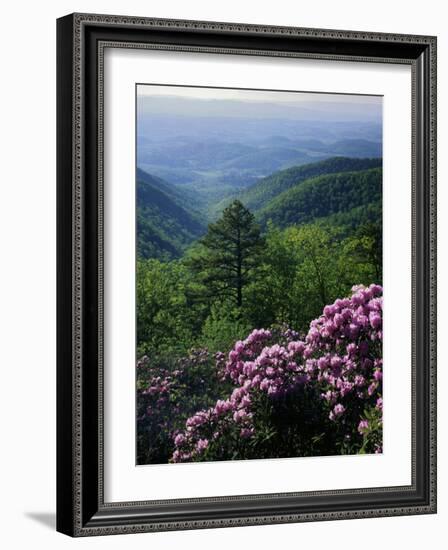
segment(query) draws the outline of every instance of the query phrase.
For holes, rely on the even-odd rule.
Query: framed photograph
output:
[[[72,14],[57,20],[58,122],[58,450],[57,530],[72,536],[80,536],[436,513],[436,37],[83,14]]]

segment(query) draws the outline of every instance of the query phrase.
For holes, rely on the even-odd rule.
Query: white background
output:
[[[439,367],[439,514],[435,516],[408,517],[171,533],[73,540],[54,532],[55,486],[55,18],[75,11],[287,25],[439,35],[439,281],[440,333],[443,337],[448,327],[444,311],[448,305],[445,282],[448,278],[447,247],[448,217],[442,213],[448,206],[447,180],[448,176],[447,147],[448,47],[443,2],[437,0],[398,2],[379,0],[363,4],[356,0],[300,2],[228,0],[224,2],[167,0],[163,2],[96,0],[72,2],[62,0],[54,3],[17,2],[2,9],[2,60],[1,115],[2,143],[0,219],[0,234],[2,255],[0,316],[2,389],[0,401],[1,435],[1,543],[4,548],[65,548],[72,545],[97,548],[185,548],[271,548],[278,545],[350,549],[387,547],[398,539],[402,547],[413,549],[424,547],[442,548],[448,517],[448,470],[445,466],[448,448],[444,435],[448,414],[442,398],[448,379],[441,341]]]
[[[180,53],[129,49],[112,49],[105,52],[105,143],[105,316],[105,414],[105,501],[147,501],[150,486],[152,500],[244,494],[309,491],[411,484],[410,448],[411,444],[411,372],[411,215],[411,123],[411,70],[409,65],[374,64],[290,59],[268,59],[259,57]],[[380,455],[313,458],[298,458],[255,461],[225,461],[205,464],[159,465],[135,466],[135,371],[127,367],[135,361],[135,302],[129,298],[135,283],[135,128],[134,82],[160,82],[175,84],[240,87],[260,89],[275,84],[276,89],[296,89],[305,82],[308,90],[361,93],[383,95],[384,201],[384,285],[385,289],[384,350],[384,452]]]

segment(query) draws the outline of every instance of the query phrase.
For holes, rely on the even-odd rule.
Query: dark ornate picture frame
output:
[[[282,27],[85,14],[72,14],[57,20],[57,244],[58,314],[57,389],[57,530],[70,536],[81,536],[341,519],[436,513],[436,37]],[[412,484],[408,486],[257,495],[153,501],[149,490],[147,502],[104,502],[103,477],[103,295],[103,53],[107,46],[227,54],[408,64],[412,70],[412,287]]]

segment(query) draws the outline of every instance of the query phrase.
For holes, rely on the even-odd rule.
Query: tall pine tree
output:
[[[201,246],[196,255],[191,258],[190,266],[196,274],[202,290],[202,296],[208,298],[229,298],[239,309],[243,303],[244,287],[249,283],[254,280],[264,242],[260,232],[260,228],[256,222],[253,214],[239,201],[235,200],[224,210],[221,218],[215,223],[209,225],[207,234],[200,241]]]

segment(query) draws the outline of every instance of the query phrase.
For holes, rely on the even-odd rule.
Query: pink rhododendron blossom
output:
[[[196,445],[196,448],[199,453],[203,452],[208,446],[209,445],[209,441],[206,439],[199,439]]]
[[[358,432],[362,434],[369,428],[369,424],[367,420],[361,420],[358,425]]]
[[[174,436],[175,450],[172,457],[173,462],[195,460],[205,448],[217,445],[233,430],[243,440],[257,436],[255,417],[258,399],[262,396],[274,404],[287,397],[296,395],[300,388],[316,391],[330,421],[338,426],[345,441],[350,442],[366,432],[369,427],[368,421],[360,416],[366,409],[375,410],[381,427],[382,395],[382,288],[378,285],[363,286],[359,285],[353,287],[351,297],[339,299],[325,307],[321,316],[311,322],[309,332],[302,338],[290,329],[283,343],[274,341],[274,332],[266,329],[255,329],[243,340],[237,341],[225,360],[224,354],[214,356],[223,378],[235,386],[228,399],[217,401],[214,407],[196,413],[186,420],[184,433]],[[151,387],[156,387],[161,394],[169,393],[171,381],[169,377],[166,381],[153,382]]]

